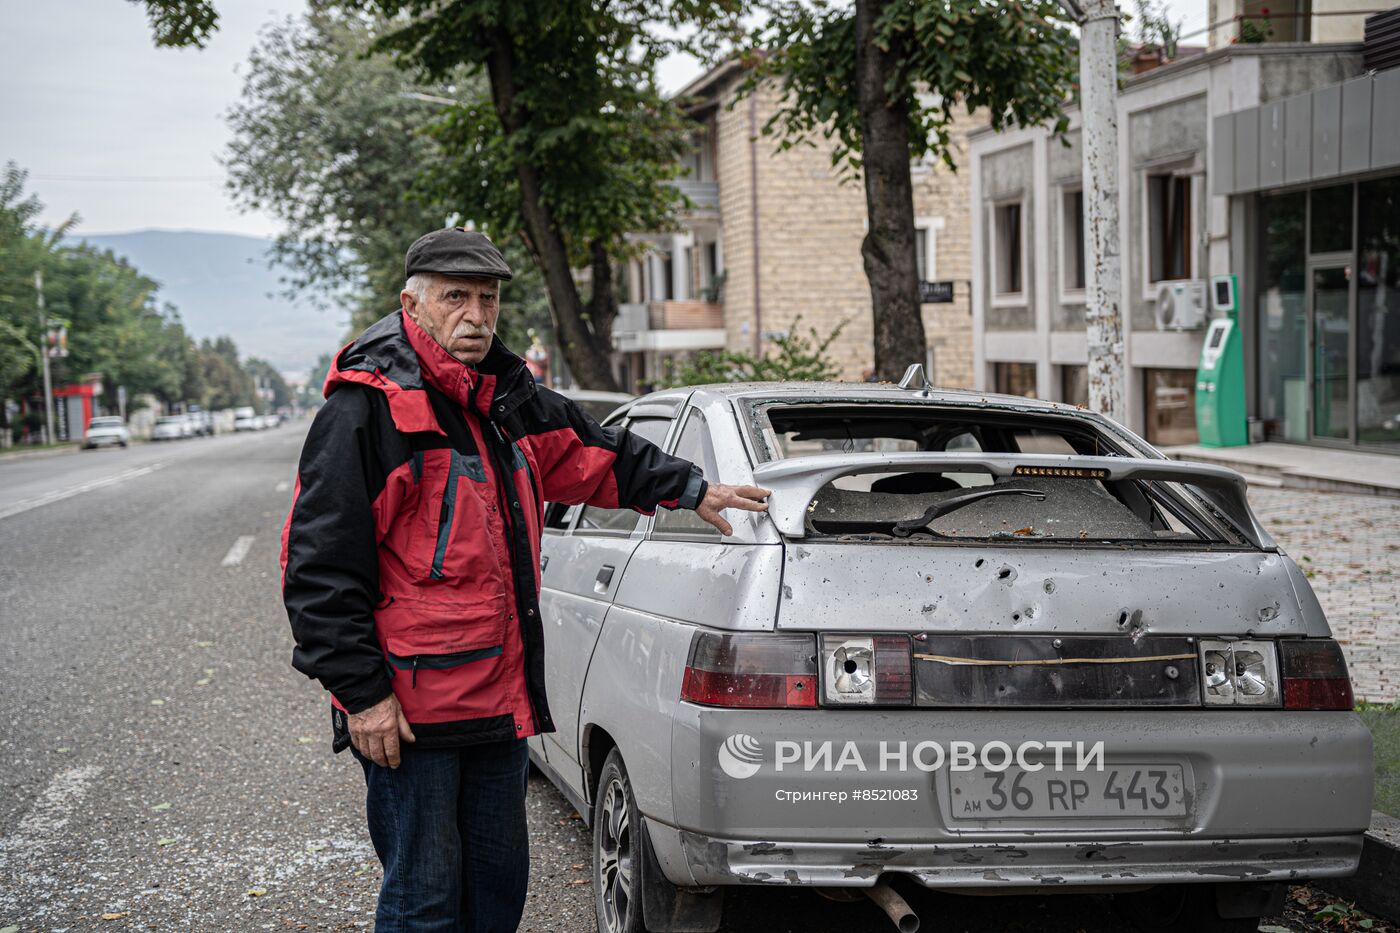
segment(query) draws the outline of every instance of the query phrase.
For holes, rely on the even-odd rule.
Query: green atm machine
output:
[[[1211,304],[1216,316],[1209,322],[1198,366],[1195,397],[1196,417],[1200,445],[1204,447],[1224,447],[1244,445],[1248,442],[1242,340],[1238,318],[1238,284],[1236,275],[1228,274],[1212,277]]]

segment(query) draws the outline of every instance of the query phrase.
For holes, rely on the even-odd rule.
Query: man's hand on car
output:
[[[400,741],[414,742],[415,738],[395,696],[391,694],[367,710],[348,715],[348,726],[353,746],[364,756],[381,766],[396,768],[400,765]]]
[[[720,512],[727,508],[736,508],[754,512],[766,511],[768,507],[764,500],[770,495],[769,490],[749,485],[734,485],[710,484],[703,499],[696,508],[696,514],[702,519],[715,527],[725,536],[732,535],[733,529],[729,522],[724,519]]]

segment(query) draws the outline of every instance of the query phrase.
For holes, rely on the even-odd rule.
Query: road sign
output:
[[[951,303],[953,299],[954,281],[919,281],[919,297],[920,303]]]

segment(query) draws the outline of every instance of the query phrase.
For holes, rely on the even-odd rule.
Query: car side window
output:
[[[657,513],[654,529],[656,534],[680,534],[689,537],[700,536],[717,540],[721,538],[720,531],[699,518],[695,511],[688,509],[669,510],[660,508]],[[705,419],[700,411],[692,409],[687,417],[674,454],[678,457],[700,466],[703,470],[707,460],[706,453],[709,441]]]
[[[629,508],[607,509],[589,505],[585,506],[575,529],[576,532],[597,532],[630,533],[635,527],[641,516]],[[671,418],[640,418],[628,422],[626,430],[658,445],[662,444],[672,422]]]

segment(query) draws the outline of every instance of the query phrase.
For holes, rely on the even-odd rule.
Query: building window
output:
[[[1147,175],[1148,273],[1148,283],[1171,280],[1190,279],[1192,274],[1192,179],[1189,175],[1166,174]]]
[[[1024,292],[1025,267],[1023,203],[1018,201],[995,205],[993,209],[993,220],[992,253],[994,276],[994,298],[1022,300]]]
[[[1063,292],[1081,292],[1086,288],[1084,205],[1083,191],[1079,189],[1065,189],[1062,196],[1062,254],[1061,280]]]
[[[940,216],[919,216],[915,218],[915,246],[918,280],[923,281],[934,281],[937,277],[937,235],[944,225],[944,219]]]
[[[1393,451],[1400,451],[1400,175],[1363,182],[1359,186],[1359,274],[1357,286],[1356,378],[1357,438],[1362,444],[1386,444]]]
[[[660,298],[664,300],[670,300],[674,298],[674,264],[672,256],[669,252],[662,255],[661,264],[661,272],[662,280],[658,290]]]
[[[1033,398],[1037,397],[1036,388],[1036,364],[1023,362],[996,362],[994,366],[994,385],[995,393]]]
[[[1194,389],[1196,374],[1194,370],[1165,369],[1144,369],[1143,373],[1145,382],[1146,436],[1148,441],[1157,446],[1195,444],[1198,440],[1195,416]]]
[[[1059,367],[1060,381],[1060,401],[1085,408],[1088,408],[1088,373],[1086,365],[1066,365]]]
[[[1353,186],[1348,183],[1325,188],[1315,189],[1310,192],[1311,212],[1309,252],[1313,254],[1349,252],[1353,245]]]

